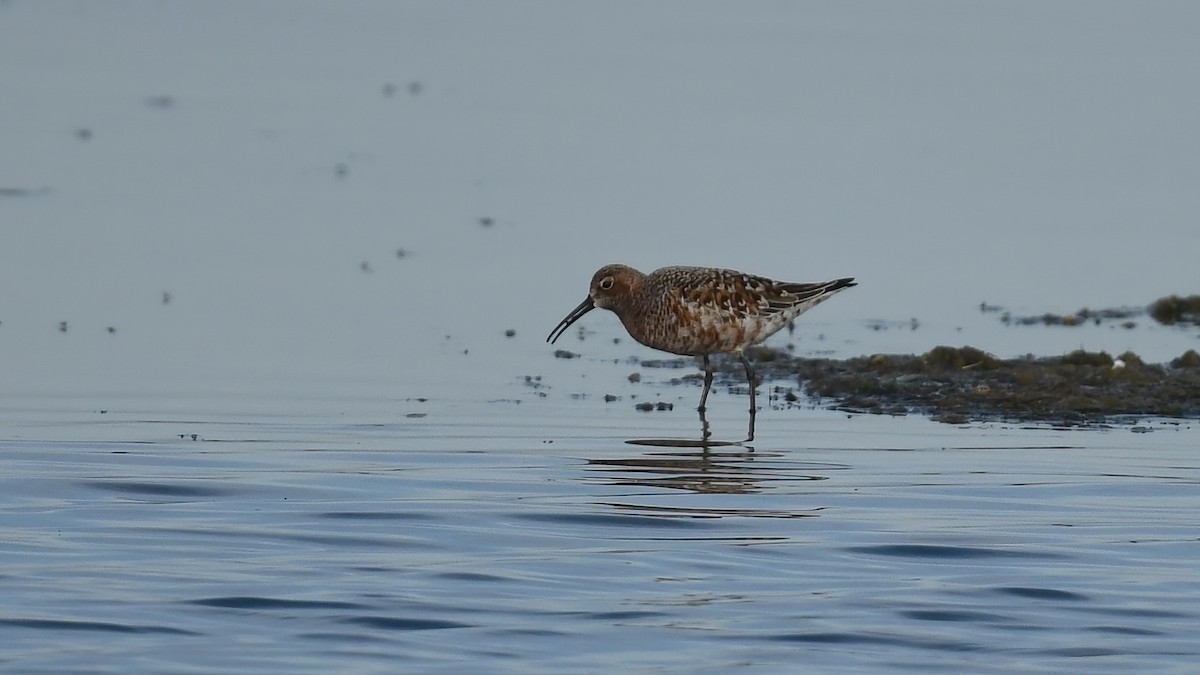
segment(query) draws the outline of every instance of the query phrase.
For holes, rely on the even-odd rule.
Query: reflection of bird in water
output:
[[[704,387],[698,409],[703,414],[713,379],[710,355],[716,353],[735,353],[745,368],[750,390],[750,419],[747,441],[753,441],[754,434],[756,380],[753,368],[744,355],[744,349],[761,342],[785,326],[800,314],[845,288],[856,285],[851,277],[818,283],[787,283],[724,269],[701,267],[665,267],[646,275],[625,265],[608,265],[597,271],[591,282],[588,297],[559,323],[546,339],[553,344],[571,324],[596,307],[608,309],[617,314],[631,336],[643,345],[676,354],[702,357],[705,372]],[[708,428],[704,422],[704,439],[708,439]]]
[[[742,494],[759,492],[761,488],[750,473],[735,464],[754,460],[754,453],[724,454],[722,458],[708,452],[650,455],[641,457],[622,459],[604,459],[588,460],[589,465],[612,467],[631,475],[612,479],[610,483],[620,485],[635,485],[688,490],[703,493],[735,493]],[[738,454],[749,456],[737,458]]]
[[[605,484],[675,489],[703,493],[749,494],[780,486],[786,482],[826,480],[828,476],[809,472],[813,465],[789,466],[784,453],[747,451],[735,452],[706,451],[650,453],[629,458],[587,460],[592,470],[605,473]],[[822,464],[820,469],[835,469],[840,467]]]

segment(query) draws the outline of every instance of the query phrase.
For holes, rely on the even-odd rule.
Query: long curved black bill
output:
[[[547,342],[553,344],[568,327],[588,312],[595,308],[593,299],[589,296],[578,306],[569,313],[551,332],[547,338]]]

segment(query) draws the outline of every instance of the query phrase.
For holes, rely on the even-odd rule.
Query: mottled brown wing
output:
[[[729,270],[706,270],[705,274],[690,275],[677,281],[684,304],[703,308],[708,313],[721,315],[731,320],[739,320],[748,317],[774,314],[795,304],[789,292],[781,290],[780,285],[772,280]]]

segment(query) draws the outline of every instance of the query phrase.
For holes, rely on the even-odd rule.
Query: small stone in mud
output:
[[[106,331],[110,334],[115,334],[117,329],[113,326],[108,326]]]
[[[369,262],[364,260],[360,264],[360,270],[364,273],[370,274],[373,271]]]
[[[557,349],[554,353],[554,357],[564,359],[569,359],[576,358],[580,356],[578,353],[571,352],[567,350]]]
[[[635,372],[628,375],[628,381],[632,383],[639,383],[641,379],[640,373]]]
[[[68,330],[69,326],[67,321],[59,321],[59,331],[65,334]]]
[[[398,259],[402,259],[408,256],[409,252],[403,248],[397,248],[395,252]]]
[[[515,329],[510,329],[505,330],[505,336],[509,338],[515,337],[516,333]]]
[[[491,227],[495,222],[492,217],[480,217],[477,222],[480,226],[485,227]]]
[[[172,299],[172,296],[170,292],[164,291],[161,296],[161,302],[165,305],[170,303]]]
[[[654,404],[649,402],[640,402],[634,406],[636,410],[644,412],[648,412],[654,410]]]
[[[604,402],[609,403],[619,400],[618,396],[610,394],[606,394],[604,397]]]
[[[655,406],[658,411],[669,411],[673,410],[673,403],[664,402],[660,401]]]

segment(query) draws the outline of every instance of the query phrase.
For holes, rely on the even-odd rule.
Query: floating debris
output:
[[[1001,313],[1000,320],[1006,324],[1025,326],[1033,325],[1062,326],[1072,327],[1091,323],[1097,325],[1112,321],[1118,322],[1122,328],[1133,329],[1138,325],[1133,319],[1149,314],[1153,318],[1163,325],[1187,324],[1200,325],[1200,295],[1179,296],[1173,295],[1157,299],[1147,307],[1118,307],[1095,310],[1085,307],[1073,313],[1061,314],[1050,312],[1036,315],[1016,316],[1001,306],[981,303],[980,308],[983,313]]]
[[[1089,322],[1098,325],[1108,321],[1122,321],[1122,326],[1129,328],[1136,327],[1136,322],[1130,321],[1131,318],[1141,316],[1146,313],[1146,309],[1138,307],[1120,307],[1098,310],[1092,310],[1088,308],[1082,308],[1076,312],[1067,314],[1045,313],[1040,315],[1020,316],[1013,316],[1007,311],[1000,317],[1004,323],[1026,326],[1031,325],[1064,326],[1069,327],[1083,325]]]
[[[634,408],[639,411],[645,412],[656,411],[669,411],[673,410],[673,404],[671,403],[660,401],[656,403],[646,402],[641,402],[634,405]]]

